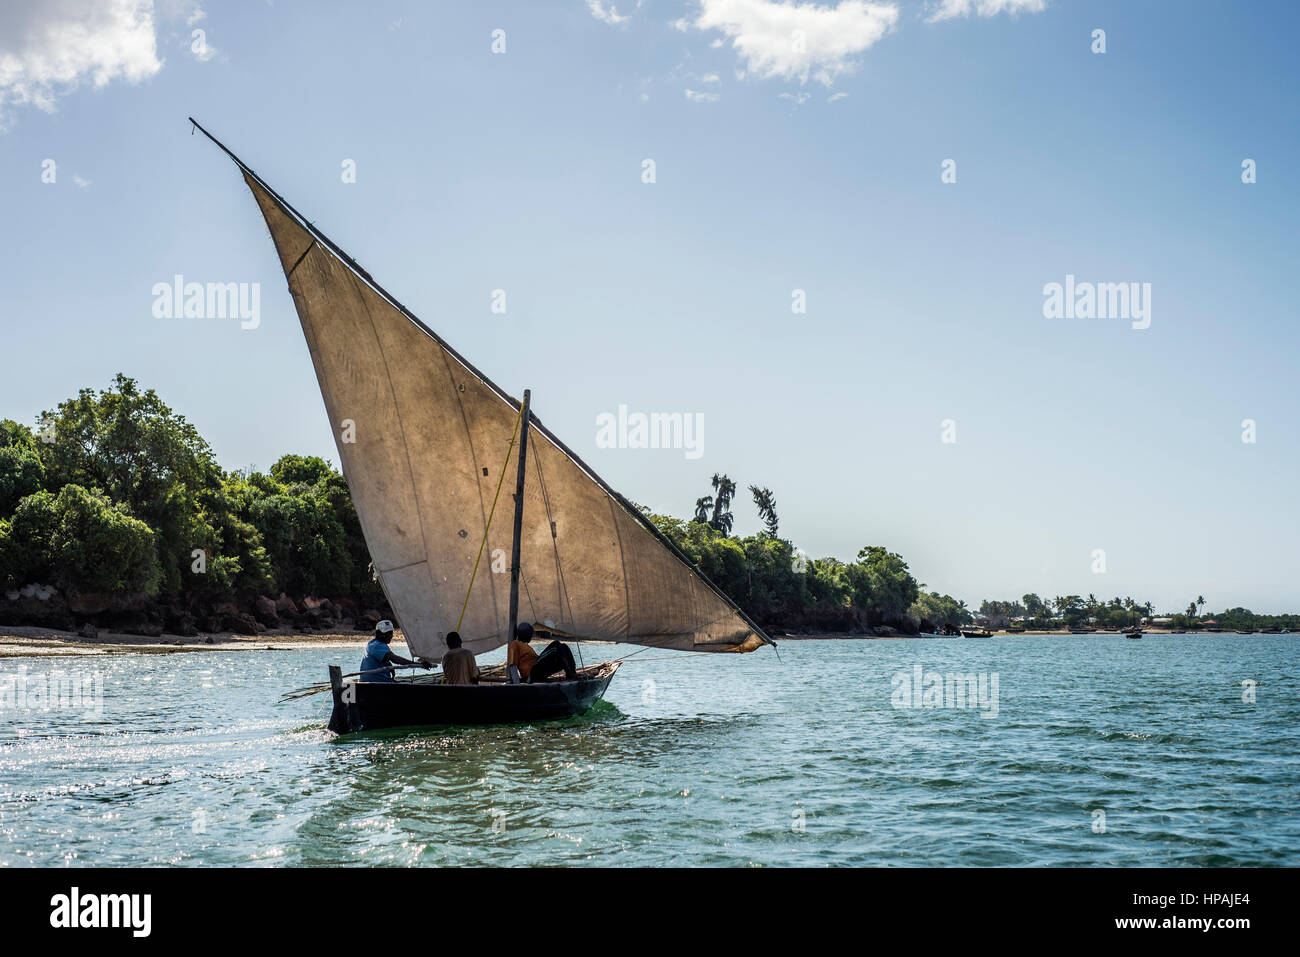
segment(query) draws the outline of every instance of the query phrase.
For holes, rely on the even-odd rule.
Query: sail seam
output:
[[[338,408],[332,387],[325,378],[317,375],[317,383],[327,410],[327,415],[331,420],[331,428],[336,427],[331,412]],[[308,324],[300,323],[314,367],[319,367],[320,359],[320,349],[314,328],[309,328]],[[290,273],[286,273],[286,285],[294,301],[295,309],[299,308],[298,300],[303,297],[302,291],[294,288],[295,277]],[[375,577],[386,600],[391,607],[392,602],[384,579],[385,571],[374,564]],[[346,481],[348,474],[346,457],[340,447],[340,469]],[[356,515],[365,535],[369,520],[359,509]],[[241,169],[257,183],[261,181],[241,164]],[[306,255],[316,245],[314,241],[299,259],[299,265],[304,260]]]
[[[450,366],[447,351],[440,343],[436,343],[441,347],[449,385],[455,398],[465,432],[471,459],[476,469],[475,487],[478,492],[480,501],[480,514],[485,526],[485,538],[487,531],[488,516],[485,506],[482,483],[477,479],[478,457],[463,400],[457,386],[454,373]],[[499,607],[494,578],[489,578],[488,583],[491,593],[493,617],[493,625],[498,635],[503,631],[499,618]],[[509,452],[506,460],[502,465],[502,478],[508,471],[511,456]],[[520,423],[519,430],[527,428],[527,423]],[[516,409],[516,415],[520,414],[522,410]],[[511,452],[514,447],[512,439]],[[507,643],[512,636],[508,636]]]
[[[312,241],[309,245],[297,259],[292,267],[286,274],[286,279],[291,279],[297,268],[317,244],[313,237]]]
[[[569,625],[577,624],[572,611],[572,603],[569,597],[561,557],[559,552],[556,525],[551,508],[551,505],[541,465],[541,457],[535,450],[533,457],[538,476],[538,482],[547,516],[556,568],[558,593],[557,597],[560,607],[560,613],[562,618],[567,607]]]
[[[380,570],[383,573],[393,572],[403,570],[427,562],[427,556],[425,559],[421,559],[407,563],[402,565]]]
[[[613,510],[613,504],[611,501],[611,516],[615,533],[618,537],[618,544],[620,563],[622,570],[623,587],[625,594],[625,605],[626,621],[624,633],[625,638],[630,637],[632,628],[632,619],[630,592],[628,585],[628,575],[625,551],[617,514]]]
[[[384,363],[385,378],[390,390],[399,431],[402,437],[403,453],[406,460],[410,485],[420,528],[423,553],[426,557],[430,554],[425,529],[423,509],[410,457],[409,445],[399,400],[392,376],[383,342],[375,325],[373,315],[366,298],[356,286],[356,277],[352,276],[353,285],[372,330],[381,357]],[[430,595],[435,594],[437,588],[432,567],[425,562],[429,575]],[[411,565],[419,564],[418,560]]]

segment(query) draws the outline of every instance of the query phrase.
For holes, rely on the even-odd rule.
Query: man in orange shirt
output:
[[[507,653],[507,665],[516,667],[522,680],[526,683],[539,682],[562,670],[567,681],[578,680],[573,655],[566,645],[554,639],[540,655],[529,646],[535,632],[531,623],[523,622],[516,627],[516,639],[510,642]]]

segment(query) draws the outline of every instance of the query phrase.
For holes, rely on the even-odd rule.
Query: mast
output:
[[[514,639],[518,622],[518,610],[521,540],[526,470],[527,445],[530,414],[530,390],[524,389],[522,403],[513,531],[510,598],[509,603],[509,631],[507,637],[507,642]]]

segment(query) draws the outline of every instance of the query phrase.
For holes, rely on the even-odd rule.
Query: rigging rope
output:
[[[486,543],[487,537],[497,504],[502,485],[512,451],[519,434],[519,428],[523,413],[521,405],[504,464],[501,469],[495,496],[488,517],[469,584],[456,629],[458,633],[461,627],[477,572]]]
[[[528,602],[530,610],[530,621],[537,622],[538,620],[536,609],[532,600],[530,589],[528,588],[525,576],[521,567],[519,573],[519,581],[524,586],[526,598]]]
[[[557,580],[562,616],[567,606],[569,627],[573,628],[576,622],[573,613],[558,547],[556,527],[542,470],[541,457],[534,455],[539,484],[550,528],[557,575]],[[580,641],[575,643],[578,650],[578,665],[581,669],[585,664]]]

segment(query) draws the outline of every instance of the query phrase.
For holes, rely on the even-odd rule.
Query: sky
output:
[[[970,0],[792,3],[769,0],[561,0],[497,3],[10,0],[0,10],[0,323],[4,340],[0,416],[29,423],[81,389],[132,375],[197,426],[226,468],[266,468],[287,451],[339,460],[301,330],[264,222],[232,163],[186,122],[192,114],[437,332],[512,395],[531,387],[535,414],[618,490],[655,511],[687,517],[717,472],[737,482],[736,532],[759,530],[747,485],[774,491],[782,533],[810,555],[852,560],[866,544],[897,550],[925,586],[968,601],[1068,594],[1127,595],[1175,611],[1202,594],[1210,611],[1240,605],[1265,613],[1300,609],[1296,292],[1299,71],[1293,49],[1300,7],[1287,3]],[[184,281],[258,284],[258,320],[158,318],[155,285]],[[596,422],[619,409],[699,416],[699,449],[604,447]],[[1129,313],[1104,318],[1051,312],[1051,284],[1136,283]]]

